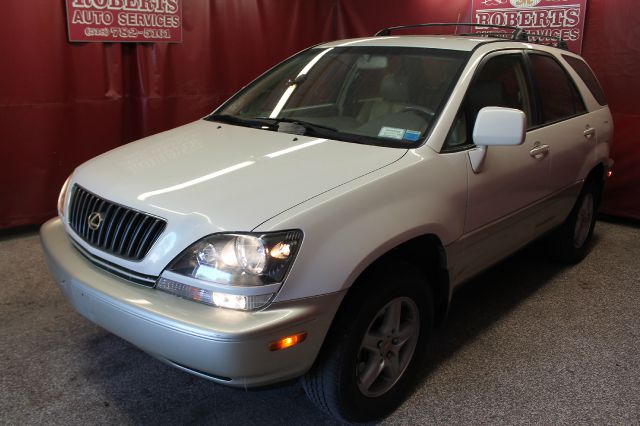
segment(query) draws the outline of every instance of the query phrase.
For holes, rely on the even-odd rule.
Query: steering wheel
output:
[[[414,112],[423,117],[429,120],[430,120],[434,117],[435,113],[434,111],[429,108],[421,106],[411,105],[413,106],[405,106],[402,110],[402,112]]]

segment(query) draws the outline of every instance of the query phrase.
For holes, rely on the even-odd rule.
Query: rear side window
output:
[[[586,108],[571,78],[558,62],[550,56],[537,54],[529,54],[533,73],[537,85],[540,101],[541,115],[542,123],[547,124],[563,120],[586,112]]]
[[[607,104],[607,102],[602,88],[595,75],[587,64],[581,59],[566,55],[562,56],[567,62],[580,77],[582,79],[589,89],[598,103],[603,106]]]

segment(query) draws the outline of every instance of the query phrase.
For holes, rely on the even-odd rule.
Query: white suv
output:
[[[589,67],[577,54],[527,41],[519,29],[511,39],[473,36],[387,36],[330,42],[303,51],[270,70],[202,120],[117,148],[78,167],[64,186],[59,199],[59,217],[44,224],[40,233],[50,268],[67,298],[82,315],[172,366],[222,384],[243,387],[264,385],[300,376],[307,393],[317,406],[345,421],[365,421],[389,414],[402,400],[425,352],[433,326],[444,320],[454,288],[542,235],[551,236],[554,257],[569,262],[579,262],[587,253],[604,182],[608,172],[612,119],[601,89]]]

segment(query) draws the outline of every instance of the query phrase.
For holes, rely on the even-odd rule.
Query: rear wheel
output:
[[[600,189],[595,183],[593,179],[589,179],[585,184],[570,214],[563,225],[555,231],[550,240],[552,257],[556,260],[564,263],[573,264],[577,263],[583,259],[588,253],[595,225],[598,202],[600,194]]]
[[[301,381],[308,396],[318,407],[343,421],[360,422],[378,419],[391,413],[403,401],[423,357],[432,326],[432,302],[423,275],[403,264],[371,275],[346,301],[320,355],[313,368]],[[402,268],[403,272],[398,273],[396,268]]]

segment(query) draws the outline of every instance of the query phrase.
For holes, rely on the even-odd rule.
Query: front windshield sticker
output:
[[[383,137],[392,139],[403,140],[414,142],[419,140],[422,133],[419,131],[402,129],[400,128],[388,127],[384,126],[386,127],[382,127],[378,134],[379,137]]]
[[[405,135],[406,130],[405,129],[389,127],[382,127],[379,132],[377,136],[382,137],[393,139],[402,140]]]
[[[406,140],[414,142],[419,140],[421,136],[421,132],[419,131],[410,130],[406,130],[404,134],[404,135],[403,139]]]

